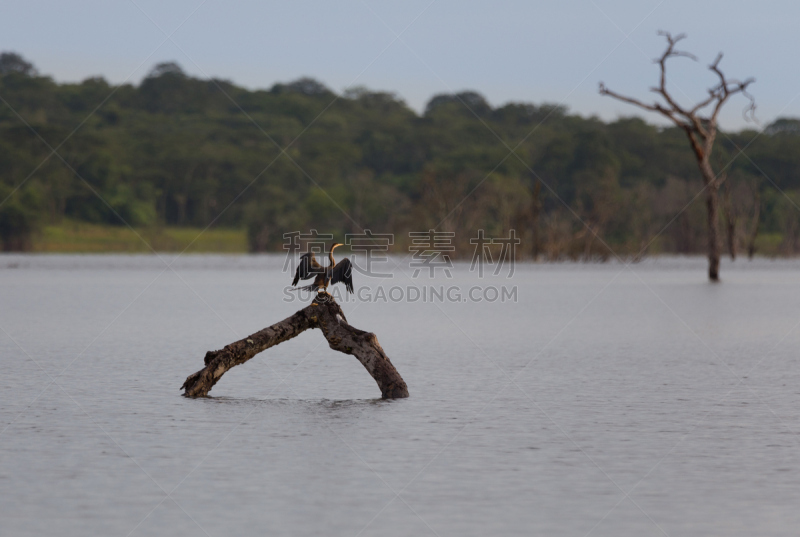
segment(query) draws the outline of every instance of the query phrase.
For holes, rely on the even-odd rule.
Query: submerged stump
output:
[[[311,304],[288,318],[238,341],[227,345],[223,349],[206,352],[204,368],[188,377],[182,386],[185,397],[204,397],[228,370],[247,361],[260,352],[293,338],[308,329],[320,328],[331,349],[355,356],[375,380],[384,399],[409,397],[407,385],[386,355],[374,334],[360,330],[349,325],[341,308],[328,293],[319,293]]]

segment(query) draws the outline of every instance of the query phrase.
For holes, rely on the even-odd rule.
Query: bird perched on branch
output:
[[[292,285],[295,287],[300,279],[305,280],[314,278],[314,282],[309,285],[298,288],[298,290],[313,290],[322,291],[326,290],[329,284],[344,283],[348,292],[353,293],[352,266],[350,259],[345,258],[338,263],[334,262],[333,251],[336,247],[344,245],[340,243],[336,243],[331,246],[328,256],[329,258],[329,267],[323,267],[317,262],[313,253],[311,252],[302,255],[293,280]]]

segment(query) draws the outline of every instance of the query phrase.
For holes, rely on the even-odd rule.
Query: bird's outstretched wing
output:
[[[348,292],[352,293],[354,292],[352,276],[352,265],[349,258],[344,258],[333,267],[331,277],[331,285],[341,282],[344,283]]]
[[[300,279],[304,280],[313,278],[323,270],[322,266],[315,259],[313,252],[309,252],[301,256],[292,285],[295,287]]]

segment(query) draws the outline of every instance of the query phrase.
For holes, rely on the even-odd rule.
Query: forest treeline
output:
[[[311,78],[251,91],[224,80],[193,78],[174,63],[158,64],[139,85],[112,86],[102,78],[90,78],[78,84],[57,83],[15,53],[0,55],[0,202],[0,238],[4,250],[26,250],[42,226],[74,221],[141,228],[164,226],[246,228],[251,251],[282,250],[284,233],[314,229],[341,237],[364,230],[396,234],[395,249],[407,249],[409,232],[433,229],[455,232],[457,253],[471,255],[470,239],[482,228],[489,237],[507,236],[512,228],[523,241],[516,255],[549,259],[608,258],[613,253],[633,257],[641,253],[704,253],[706,228],[701,179],[682,130],[654,126],[634,117],[610,122],[570,114],[566,108],[548,104],[510,103],[494,108],[477,92],[435,95],[420,116],[394,94],[358,88],[339,95]],[[775,120],[761,135],[755,130],[721,133],[715,148],[716,169],[726,169],[721,225],[728,230],[728,246],[743,251],[757,246],[773,254],[794,255],[800,245],[800,119]]]

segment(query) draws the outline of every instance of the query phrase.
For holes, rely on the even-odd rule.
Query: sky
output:
[[[192,76],[222,78],[254,90],[305,76],[316,78],[338,93],[355,86],[394,92],[418,112],[434,94],[473,90],[483,94],[494,107],[509,102],[555,103],[566,106],[571,112],[610,120],[637,114],[655,123],[660,118],[598,94],[598,83],[603,80],[610,89],[649,101],[656,97],[648,90],[657,82],[658,70],[652,60],[662,52],[665,43],[658,30],[688,34],[681,47],[697,55],[698,63],[681,57],[670,64],[669,89],[685,104],[701,99],[716,80],[706,69],[718,52],[726,53],[721,65],[728,78],[756,78],[751,90],[758,104],[757,125],[742,118],[746,99],[733,98],[722,112],[720,123],[724,129],[762,128],[779,117],[800,117],[800,70],[794,66],[800,50],[800,2],[779,0],[756,3],[733,0],[643,0],[533,1],[407,0],[392,2],[365,0],[222,1],[218,0],[4,0],[0,22],[0,51],[17,51],[44,73],[60,82],[75,82],[98,75],[113,83],[138,83],[158,62],[177,61]]]

